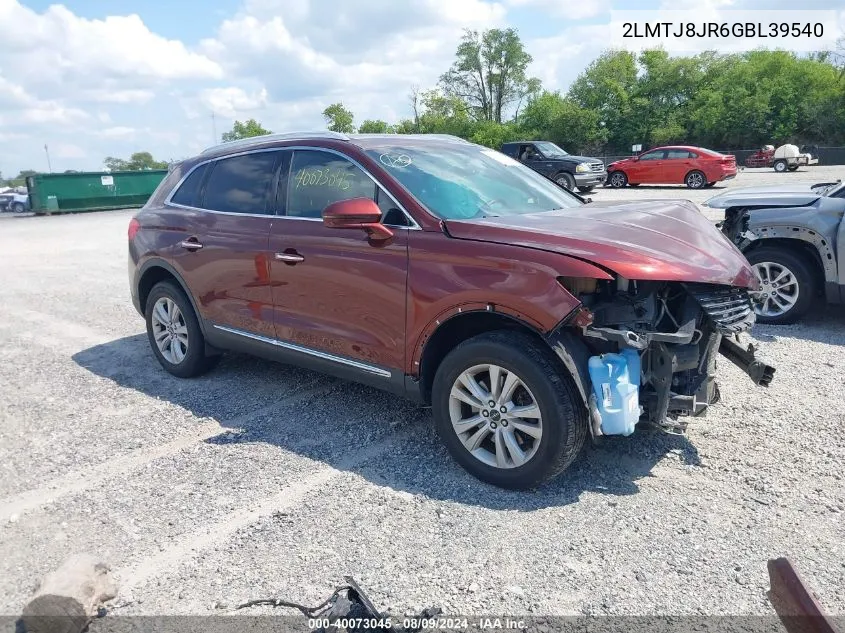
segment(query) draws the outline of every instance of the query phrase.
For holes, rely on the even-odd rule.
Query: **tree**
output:
[[[156,161],[148,151],[133,153],[128,160],[112,157],[108,157],[103,161],[106,168],[110,171],[138,171],[164,169],[168,169],[168,163],[165,161]]]
[[[369,120],[369,119],[362,122],[358,129],[358,133],[374,133],[381,134],[394,132],[393,127],[383,120]]]
[[[563,96],[558,92],[544,92],[528,103],[519,121],[523,136],[527,138],[550,140],[573,153],[590,149],[600,150],[606,140],[607,128],[601,125],[599,111],[582,107],[572,98]]]
[[[323,115],[328,125],[329,130],[341,133],[355,133],[354,120],[354,116],[352,112],[344,107],[343,104],[338,102],[330,105],[323,110]]]
[[[36,175],[39,172],[29,169],[21,170],[18,175],[14,180],[25,180],[27,177]]]
[[[270,134],[272,132],[262,127],[262,125],[254,119],[250,119],[244,122],[234,121],[232,131],[224,132],[222,136],[222,141],[226,142]]]
[[[466,30],[456,52],[456,59],[451,68],[440,77],[440,85],[446,94],[461,99],[477,119],[502,123],[504,113],[511,104],[517,103],[532,91],[537,92],[539,88],[539,80],[527,78],[526,70],[533,58],[525,50],[516,29],[493,29],[482,32]]]

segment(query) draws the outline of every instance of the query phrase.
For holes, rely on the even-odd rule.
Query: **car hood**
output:
[[[756,278],[744,256],[690,201],[649,200],[619,204],[596,202],[574,208],[540,213],[487,218],[474,220],[445,220],[444,225],[452,238],[501,243],[556,252],[591,262],[629,279],[697,282],[739,286],[749,288],[756,287]]]
[[[712,208],[725,208],[741,206],[806,206],[812,204],[822,196],[811,188],[817,183],[807,183],[805,184],[789,184],[731,189],[710,198],[702,204]]]

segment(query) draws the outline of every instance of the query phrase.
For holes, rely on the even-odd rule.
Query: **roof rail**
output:
[[[359,133],[351,136],[350,139],[361,138],[383,138],[387,139],[406,138],[432,139],[445,140],[467,144],[472,144],[465,139],[454,135],[433,133],[412,133],[408,134],[384,133]]]
[[[257,144],[274,141],[313,138],[325,138],[349,141],[350,139],[347,135],[340,133],[327,130],[323,131],[307,131],[297,132],[275,133],[268,134],[230,141],[220,143],[206,148],[201,153],[205,154],[220,149],[247,147]]]

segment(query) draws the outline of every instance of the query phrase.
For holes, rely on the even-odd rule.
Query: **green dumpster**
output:
[[[143,206],[167,174],[168,170],[149,170],[143,171],[108,172],[87,172],[52,174],[38,174],[28,177],[26,181],[32,210],[37,214],[78,212],[139,207]]]

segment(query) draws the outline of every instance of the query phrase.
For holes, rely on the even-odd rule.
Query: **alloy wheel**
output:
[[[697,172],[693,172],[687,176],[687,185],[691,188],[701,188],[705,183],[703,176]]]
[[[458,376],[452,387],[449,400],[449,411],[453,429],[466,450],[481,462],[495,468],[514,468],[524,465],[533,458],[539,449],[543,431],[542,417],[538,403],[525,383],[516,373],[494,364],[481,364],[469,368]]]
[[[625,176],[618,172],[614,172],[610,178],[610,184],[614,187],[620,187],[624,186],[625,182]]]
[[[794,273],[781,263],[767,261],[756,263],[753,267],[761,284],[761,290],[752,297],[755,311],[759,315],[769,317],[778,317],[792,309],[798,301],[800,289],[798,281]]]
[[[160,297],[153,307],[151,319],[154,339],[161,354],[170,364],[179,365],[187,356],[189,340],[187,327],[184,316],[176,303],[168,297]]]

